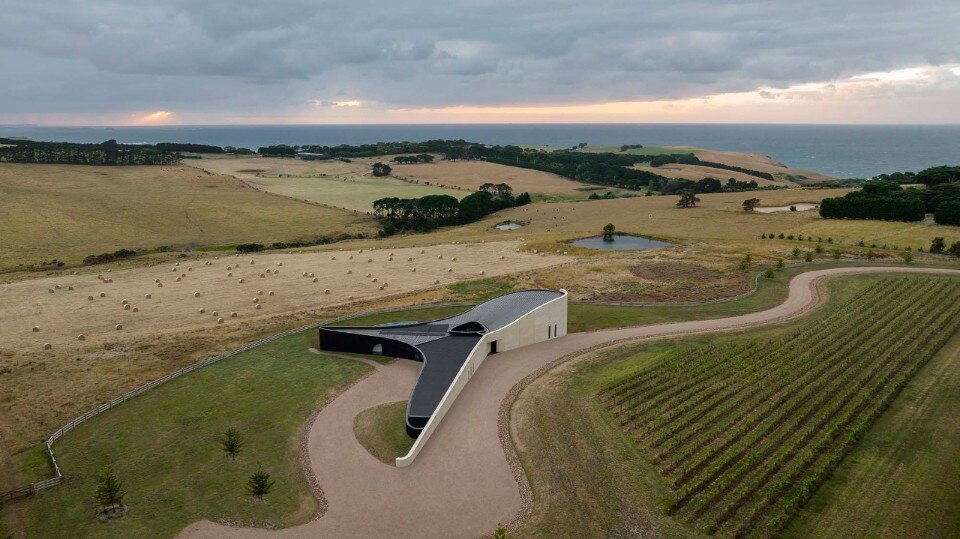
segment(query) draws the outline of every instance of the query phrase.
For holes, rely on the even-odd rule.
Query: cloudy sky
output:
[[[174,124],[538,122],[689,122],[960,123],[960,0],[836,0],[702,0],[480,1],[364,0],[325,2],[302,0],[0,0],[0,124],[101,125]]]

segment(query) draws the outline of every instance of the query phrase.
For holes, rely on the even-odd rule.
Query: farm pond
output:
[[[640,250],[661,248],[673,245],[668,242],[637,236],[621,234],[616,234],[609,238],[602,236],[597,236],[573,241],[571,244],[575,246],[603,250]]]

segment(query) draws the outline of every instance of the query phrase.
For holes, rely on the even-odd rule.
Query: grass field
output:
[[[378,405],[362,412],[355,417],[353,430],[357,440],[375,457],[386,464],[394,465],[396,459],[405,455],[413,444],[414,440],[407,435],[405,428],[405,419],[407,400]]]
[[[18,508],[25,517],[24,527],[29,537],[171,537],[188,524],[202,518],[268,526],[288,526],[310,520],[318,506],[304,478],[299,456],[301,428],[310,414],[338,390],[371,370],[369,366],[350,360],[312,354],[307,349],[315,345],[316,334],[311,331],[282,339],[213,365],[154,389],[83,424],[55,445],[66,479],[63,485],[21,502]],[[112,464],[125,489],[131,513],[116,521],[101,525],[94,517],[95,474],[107,463]],[[246,478],[260,466],[277,482],[263,503],[245,494]],[[245,445],[235,462],[221,451],[217,438],[231,426],[241,433]],[[38,467],[33,473],[49,472],[42,454],[23,455],[23,465]]]
[[[928,446],[925,457],[946,464],[955,454],[956,427],[943,422],[957,402],[949,387],[933,383],[947,368],[960,377],[960,365],[943,362],[935,352],[956,330],[955,302],[929,302],[929,297],[960,294],[960,282],[943,278],[857,277],[829,282],[831,302],[826,315],[779,327],[739,334],[630,345],[601,351],[590,360],[560,367],[531,385],[514,405],[515,438],[535,494],[534,517],[518,535],[564,535],[572,530],[589,529],[596,535],[639,535],[652,530],[666,537],[692,537],[713,529],[725,536],[739,528],[747,536],[779,531],[812,491],[819,496],[835,484],[858,488],[833,478],[818,492],[816,486],[865,432],[866,439],[859,446],[872,461],[864,463],[855,449],[836,472],[842,475],[848,463],[860,472],[856,479],[879,485],[888,477],[876,467],[878,447],[866,445],[875,434],[902,447]],[[927,496],[933,495],[934,507],[956,512],[956,486],[901,448],[897,462],[909,459],[908,468],[897,473],[905,483],[885,485],[879,498],[900,511],[884,520],[884,506],[835,492],[823,501],[809,503],[808,509],[830,507],[829,519],[804,516],[794,524],[808,523],[805,528],[787,528],[787,533],[800,537],[831,535],[834,525],[854,514],[852,535],[881,536],[880,530],[930,529],[935,537],[951,530],[950,517],[928,520]],[[931,448],[921,430],[908,440],[901,429],[905,421],[916,421],[948,437]],[[919,369],[920,375],[873,429],[868,429],[873,414],[883,410]],[[909,403],[911,389],[923,381],[938,391],[924,391],[913,398],[925,402],[921,412]],[[916,299],[891,309],[887,293]],[[915,498],[899,499],[896,492],[910,492]],[[884,329],[863,331],[872,324]],[[546,404],[563,401],[563,408]],[[902,418],[886,424],[887,417]]]
[[[0,199],[4,200],[0,217],[0,269],[32,264],[55,258],[76,265],[87,255],[115,251],[119,249],[154,249],[160,246],[185,247],[230,246],[238,243],[286,241],[347,233],[376,233],[377,227],[371,218],[344,211],[300,202],[255,191],[230,177],[207,174],[186,166],[105,167],[27,164],[1,164],[0,169]]]
[[[511,186],[514,193],[527,192],[534,194],[567,195],[585,199],[587,195],[577,190],[585,185],[552,173],[480,161],[438,161],[431,164],[404,164],[392,165],[394,176],[417,181],[421,184],[441,185],[475,191],[484,183],[505,183]]]

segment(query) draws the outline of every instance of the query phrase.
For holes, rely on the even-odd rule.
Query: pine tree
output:
[[[122,488],[122,485],[110,465],[107,465],[97,477],[98,485],[95,496],[98,504],[103,508],[110,509],[122,504],[125,493]]]
[[[275,482],[270,480],[270,473],[264,472],[261,468],[250,476],[246,486],[247,493],[252,496],[257,496],[262,502],[264,495],[269,494],[269,493]]]
[[[224,434],[221,440],[221,449],[234,460],[239,454],[244,444],[238,431],[233,428],[229,428]]]

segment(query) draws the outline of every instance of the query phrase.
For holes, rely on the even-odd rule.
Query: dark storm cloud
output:
[[[611,1],[589,2],[539,1],[354,1],[346,2],[219,0],[77,0],[70,2],[38,0],[5,0],[0,21],[0,115],[37,112],[94,113],[118,108],[193,111],[252,109],[265,114],[345,98],[388,106],[415,107],[472,104],[580,103],[615,100],[684,98],[720,92],[751,90],[764,84],[780,89],[793,84],[919,65],[952,63],[960,60],[960,4],[953,0],[908,3],[894,0],[850,1]]]

